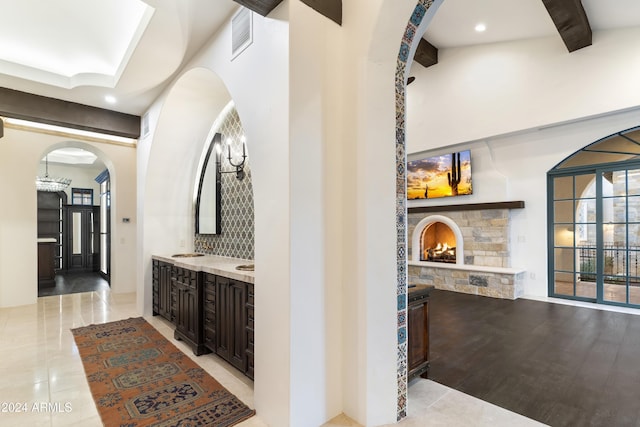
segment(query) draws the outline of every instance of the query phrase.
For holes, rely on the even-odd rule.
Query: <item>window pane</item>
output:
[[[595,247],[596,243],[596,224],[576,224],[576,236],[575,234],[576,241],[576,245],[581,246],[588,246]]]
[[[573,248],[554,248],[555,257],[554,255],[555,265],[555,270],[560,270],[564,271],[573,272],[574,270],[574,266],[575,252]]]
[[[555,272],[554,277],[554,290],[556,294],[574,296],[574,285],[573,281],[574,277],[573,273]]]
[[[640,195],[640,169],[633,170],[628,170],[627,173],[628,182],[627,193],[629,195]]]
[[[573,216],[573,212],[574,202],[571,200],[566,200],[562,201],[558,201],[554,202],[554,223],[571,223],[574,221]]]
[[[593,198],[596,196],[595,191],[595,174],[588,174],[586,175],[579,175],[575,177],[575,190],[576,198]]]
[[[554,184],[554,200],[565,199],[569,199],[573,198],[573,177],[571,176],[569,177],[562,177],[554,178],[553,182]]]
[[[564,247],[568,246],[570,247],[574,246],[574,234],[573,230],[574,228],[573,224],[565,224],[561,225],[557,225],[553,228],[555,229],[554,236],[554,245]]]
[[[583,223],[596,223],[596,199],[581,199],[576,202],[576,222]]]

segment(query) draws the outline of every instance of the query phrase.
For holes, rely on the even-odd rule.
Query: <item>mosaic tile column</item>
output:
[[[407,220],[406,189],[406,166],[407,162],[405,134],[406,124],[406,88],[405,73],[411,50],[418,28],[435,0],[419,0],[406,27],[398,56],[395,80],[396,118],[396,216],[397,238],[397,334],[398,338],[397,375],[398,394],[397,401],[397,421],[405,418],[407,414],[407,394],[408,390],[407,373],[407,347]]]

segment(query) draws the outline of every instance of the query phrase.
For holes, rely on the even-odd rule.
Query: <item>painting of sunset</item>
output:
[[[427,199],[472,194],[471,163],[470,150],[466,150],[408,162],[407,175],[407,196],[408,200],[417,199]]]

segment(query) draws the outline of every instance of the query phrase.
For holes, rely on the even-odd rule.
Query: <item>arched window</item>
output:
[[[640,307],[640,126],[604,138],[585,147],[564,160],[548,173],[549,296],[626,306]]]

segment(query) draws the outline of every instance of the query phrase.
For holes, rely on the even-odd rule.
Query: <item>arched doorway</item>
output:
[[[419,0],[414,8],[404,31],[399,50],[395,75],[396,135],[396,232],[398,237],[396,251],[398,304],[397,309],[397,334],[398,338],[397,361],[397,419],[401,420],[407,416],[408,381],[407,358],[408,351],[407,332],[407,250],[408,239],[407,234],[406,174],[407,164],[406,141],[406,91],[408,75],[415,51],[420,39],[425,32],[428,23],[444,0]]]
[[[561,162],[548,173],[548,198],[549,296],[607,304],[640,307],[640,128],[632,128],[606,137],[587,146]]]
[[[44,155],[40,165],[36,181],[38,234],[38,297],[84,292],[109,290],[110,284],[110,174],[100,155],[94,153],[90,146],[82,144],[69,143],[52,146]]]

